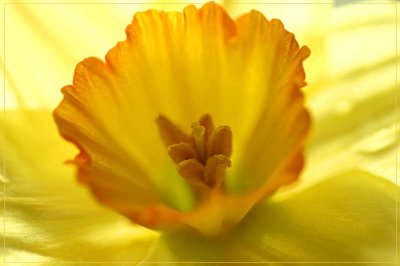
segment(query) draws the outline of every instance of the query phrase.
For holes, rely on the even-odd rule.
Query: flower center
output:
[[[162,140],[167,147],[168,154],[176,165],[177,171],[190,185],[196,194],[201,197],[207,194],[211,190],[222,188],[226,169],[231,166],[230,156],[232,152],[232,132],[230,126],[220,126],[215,129],[210,114],[205,114],[196,122],[191,125],[192,131],[191,135],[187,135],[165,116],[160,115],[156,120]]]

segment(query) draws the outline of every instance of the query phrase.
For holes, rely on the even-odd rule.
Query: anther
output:
[[[199,124],[205,128],[205,133],[204,135],[205,141],[208,141],[212,133],[213,133],[214,127],[211,116],[208,114],[206,114],[202,116],[201,117],[199,120]]]
[[[190,138],[181,130],[167,118],[164,116],[160,114],[155,120],[158,126],[160,132],[161,138],[167,147],[173,144],[179,143],[182,142],[190,142]]]
[[[187,160],[193,158],[197,158],[197,154],[196,151],[191,143],[184,143],[183,142],[179,143],[173,144],[168,147],[168,153],[172,160],[177,164],[185,160]]]
[[[232,152],[232,132],[229,126],[219,126],[213,133],[210,137],[207,147],[208,157],[212,156],[216,154],[221,154],[227,156],[225,157],[230,157],[230,156]]]
[[[204,179],[207,184],[211,187],[218,187],[222,184],[226,169],[231,166],[231,162],[229,158],[223,155],[219,154],[208,158],[204,171]]]
[[[204,186],[203,177],[204,167],[200,162],[195,159],[189,159],[181,162],[177,164],[177,170],[180,175],[188,181],[191,185],[198,186]]]
[[[207,157],[206,145],[205,138],[205,133],[206,129],[197,122],[192,124],[193,133],[192,134],[196,149],[199,156],[200,161],[203,163],[204,163]]]

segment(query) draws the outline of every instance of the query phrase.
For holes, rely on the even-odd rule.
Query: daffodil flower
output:
[[[287,31],[279,20],[267,20],[260,12],[252,11],[234,20],[217,4],[209,3],[198,9],[190,4],[181,13],[150,10],[136,14],[132,22],[126,29],[127,39],[109,51],[104,62],[96,58],[87,58],[76,67],[72,85],[62,88],[64,98],[53,113],[59,131],[66,140],[75,144],[80,152],[68,163],[76,165],[78,181],[85,186],[77,190],[70,208],[75,210],[64,216],[53,230],[53,244],[38,238],[38,246],[29,249],[29,243],[15,236],[5,236],[6,243],[16,250],[34,252],[44,260],[138,263],[253,262],[394,262],[396,257],[396,185],[365,172],[354,170],[341,173],[309,189],[281,198],[273,197],[274,193],[298,180],[305,161],[304,151],[311,124],[301,88],[306,85],[302,62],[311,54],[306,46],[300,47],[293,34]],[[59,175],[55,163],[71,155],[71,150],[60,146],[52,146],[52,140],[25,139],[27,143],[37,142],[37,147],[28,153],[12,155],[36,167],[16,169],[18,174],[43,177],[42,182],[28,186],[15,180],[10,191],[36,190],[41,191],[54,190],[62,195],[67,187],[78,186],[71,181],[60,181],[72,175],[71,171]],[[58,213],[52,202],[42,205],[33,201],[26,203],[23,197],[11,197],[5,204],[33,220],[22,224],[11,219],[5,222],[23,230],[46,227],[46,218]],[[55,128],[40,116],[30,114],[30,123],[43,126],[43,135],[56,138]],[[64,224],[70,222],[82,227],[82,235],[69,235]],[[29,211],[44,207],[41,217],[31,217]],[[52,176],[61,179],[57,186],[45,180]],[[90,188],[92,197],[105,208],[89,200],[85,188]],[[9,132],[18,140],[22,132]],[[77,221],[81,215],[85,221]]]

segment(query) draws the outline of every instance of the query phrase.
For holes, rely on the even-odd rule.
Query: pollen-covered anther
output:
[[[201,126],[199,122],[197,122],[192,124],[192,129],[193,131],[192,135],[195,147],[197,152],[199,156],[200,161],[203,163],[206,161],[207,157],[206,145],[205,132],[206,131],[205,127]]]
[[[210,138],[207,144],[207,153],[208,157],[210,157],[217,154],[221,154],[224,155],[229,158],[232,152],[232,132],[229,126],[219,126],[213,133],[210,137]]]
[[[166,117],[162,115],[159,115],[156,120],[160,133],[161,137],[162,140],[167,147],[173,144],[184,142],[190,142],[190,138]]]
[[[193,158],[197,158],[197,154],[195,149],[192,144],[193,143],[186,143],[183,142],[179,143],[173,144],[168,147],[168,153],[172,160],[177,164],[185,160],[187,160]]]
[[[192,135],[187,135],[174,124],[164,116],[160,115],[156,120],[162,140],[167,147],[168,153],[171,159],[176,163],[177,171],[193,188],[214,188],[223,186],[226,169],[231,166],[231,162],[229,158],[232,152],[232,132],[229,126],[221,126],[215,129],[210,114],[205,114],[196,122],[192,124]]]
[[[194,159],[189,159],[181,162],[177,164],[177,170],[180,175],[192,185],[197,186],[204,186],[203,178],[204,172],[204,167],[198,160]]]
[[[231,162],[229,158],[224,155],[220,154],[218,154],[208,158],[204,171],[204,180],[206,184],[212,187],[216,187],[221,185],[222,184],[226,169],[231,166]]]
[[[201,117],[198,122],[200,126],[204,127],[205,129],[204,137],[207,142],[211,135],[214,130],[214,127],[211,116],[208,114],[206,114],[202,116]]]

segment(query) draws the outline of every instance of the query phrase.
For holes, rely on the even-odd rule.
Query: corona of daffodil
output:
[[[277,20],[267,21],[261,13],[253,11],[234,22],[219,5],[209,3],[198,10],[193,6],[186,7],[182,14],[151,11],[136,14],[131,25],[126,28],[127,40],[120,43],[106,55],[106,63],[94,58],[88,58],[77,66],[72,86],[63,87],[64,99],[55,111],[55,118],[62,135],[77,145],[81,151],[73,162],[79,166],[78,176],[80,181],[88,185],[99,200],[139,224],[153,229],[166,229],[188,225],[206,235],[216,235],[237,224],[256,203],[270,195],[280,187],[296,180],[303,165],[303,149],[310,122],[309,116],[304,106],[300,88],[305,85],[302,61],[310,54],[307,47],[300,48],[293,35],[285,30],[281,22]]]
[[[126,29],[127,38],[109,51],[104,61],[93,57],[85,59],[77,65],[72,84],[61,89],[64,97],[53,113],[60,134],[79,149],[78,155],[68,162],[76,166],[78,180],[105,209],[93,204],[94,216],[87,225],[88,231],[100,241],[113,262],[159,264],[163,263],[228,262],[361,262],[393,262],[395,258],[395,200],[396,186],[364,172],[354,170],[336,176],[307,190],[276,201],[272,196],[279,190],[298,181],[305,162],[304,152],[311,126],[311,117],[305,105],[301,88],[306,85],[303,62],[310,54],[310,49],[299,45],[293,34],[287,31],[280,20],[269,20],[257,11],[251,11],[234,20],[218,4],[208,3],[199,8],[189,5],[181,12],[165,12],[152,10],[136,13],[131,24]],[[52,246],[37,247],[35,252],[52,260],[80,261],[79,249],[84,250],[93,243],[82,241],[80,247],[63,246],[62,238]],[[97,228],[97,219],[113,219],[119,216],[130,222],[124,226],[147,232],[148,238],[107,228]],[[14,249],[27,249],[22,241],[14,240]],[[111,218],[104,218],[101,212],[119,213]],[[10,208],[19,203],[11,199]],[[13,245],[13,239],[5,239]]]

